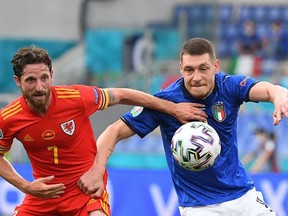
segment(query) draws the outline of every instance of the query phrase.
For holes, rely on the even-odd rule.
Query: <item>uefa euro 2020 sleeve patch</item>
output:
[[[130,112],[134,118],[135,117],[137,116],[143,111],[143,107],[137,106],[135,106],[135,108],[134,106]]]

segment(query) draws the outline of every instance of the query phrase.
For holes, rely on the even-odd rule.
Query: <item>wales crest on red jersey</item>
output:
[[[75,123],[73,119],[71,120],[70,120],[61,124],[61,127],[62,129],[66,134],[71,136],[71,134],[72,136],[75,130]]]

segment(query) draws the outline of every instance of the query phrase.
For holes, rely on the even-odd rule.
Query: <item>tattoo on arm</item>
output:
[[[107,90],[107,91],[109,98],[109,102],[108,106],[113,105],[114,105],[115,101],[116,101],[115,96],[112,90]]]

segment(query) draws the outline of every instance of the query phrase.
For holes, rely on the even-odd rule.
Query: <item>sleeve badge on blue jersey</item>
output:
[[[247,76],[240,82],[240,86],[245,86],[247,82],[247,80],[250,78]]]
[[[135,106],[135,108],[134,106],[130,112],[134,118],[135,117],[137,116],[143,111],[143,107],[137,106]]]
[[[4,135],[3,134],[2,129],[0,129],[0,139],[3,139]]]

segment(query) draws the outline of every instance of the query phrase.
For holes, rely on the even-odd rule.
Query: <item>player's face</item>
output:
[[[181,62],[180,63],[180,71],[184,79],[184,83],[186,88],[193,97],[200,99],[204,99],[211,94],[215,85],[215,73],[217,73],[220,67],[220,62],[218,59],[214,61],[210,60],[209,54],[205,54],[198,56],[192,56],[188,54],[184,54]]]
[[[45,112],[48,108],[51,101],[51,96],[52,76],[52,72],[50,72],[48,67],[42,63],[37,64],[30,64],[26,65],[23,71],[23,74],[20,79],[15,76],[14,78],[18,87],[20,87],[21,91],[27,102],[30,107],[34,110],[41,112]]]

